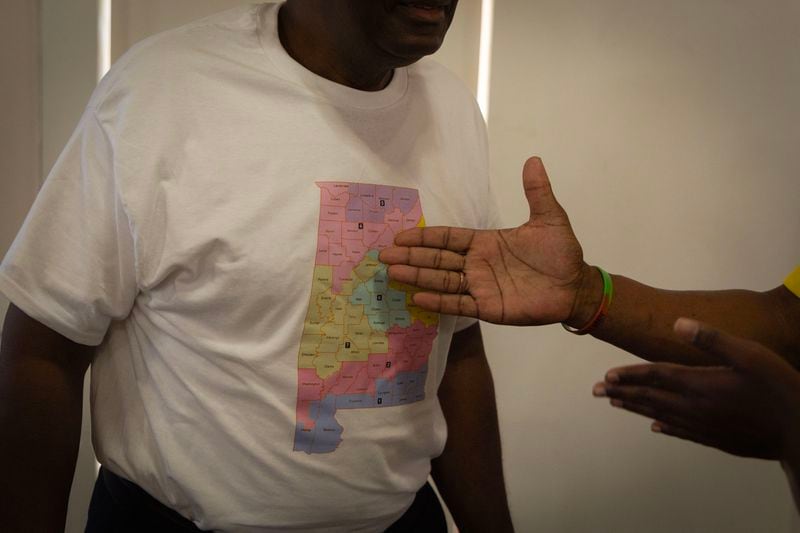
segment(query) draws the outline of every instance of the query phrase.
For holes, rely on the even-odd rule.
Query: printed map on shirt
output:
[[[339,182],[317,182],[321,195],[317,250],[310,300],[301,340],[298,361],[298,391],[294,450],[309,453],[333,453],[346,436],[346,430],[336,420],[336,410],[390,407],[424,399],[429,356],[438,331],[439,315],[424,311],[411,303],[411,293],[401,286],[388,281],[386,267],[378,261],[379,251],[393,243],[395,234],[403,230],[425,225],[418,192],[407,188]]]

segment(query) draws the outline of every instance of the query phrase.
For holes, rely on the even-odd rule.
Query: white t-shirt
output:
[[[277,35],[277,5],[240,7],[146,40],[123,57],[98,87],[77,129],[54,168],[0,270],[0,290],[27,314],[76,342],[100,346],[91,370],[93,439],[99,461],[205,529],[229,531],[382,531],[403,513],[430,472],[430,459],[442,453],[447,428],[436,395],[453,332],[473,322],[420,312],[400,288],[389,284],[376,254],[401,229],[422,224],[487,227],[490,197],[484,124],[471,95],[450,73],[429,60],[396,71],[387,89],[363,93],[316,76],[285,54]]]

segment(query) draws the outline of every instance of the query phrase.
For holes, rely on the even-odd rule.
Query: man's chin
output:
[[[415,62],[426,56],[431,55],[438,51],[443,42],[443,37],[421,36],[408,36],[401,42],[387,43],[383,50],[395,58],[403,61],[407,65]]]

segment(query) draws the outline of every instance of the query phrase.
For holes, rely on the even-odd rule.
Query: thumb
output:
[[[563,217],[564,213],[553,194],[550,182],[543,163],[539,157],[531,157],[526,162],[523,169],[523,185],[525,193],[530,209],[530,219],[544,218]]]
[[[753,357],[757,357],[759,352],[763,349],[760,345],[752,341],[733,336],[725,332],[693,319],[685,318],[679,318],[675,323],[673,329],[678,337],[699,349],[715,357],[722,365],[738,368],[748,366]]]

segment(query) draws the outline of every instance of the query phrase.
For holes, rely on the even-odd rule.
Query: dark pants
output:
[[[94,489],[89,509],[86,533],[195,533],[202,532],[194,524],[173,510],[163,505],[135,484],[120,477],[101,467]],[[387,530],[387,533],[447,533],[447,527],[442,508],[431,486],[426,483],[418,492],[409,510]]]

